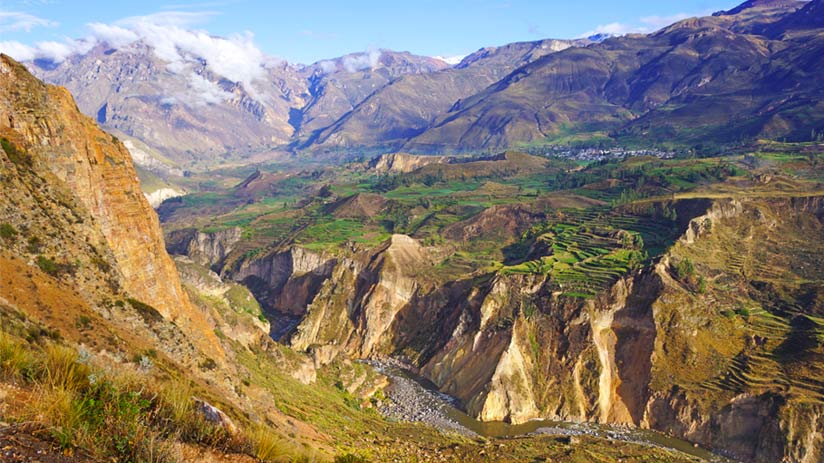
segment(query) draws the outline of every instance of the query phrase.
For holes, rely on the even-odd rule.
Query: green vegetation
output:
[[[30,154],[27,152],[18,148],[13,142],[5,138],[0,138],[0,145],[10,160],[14,163],[22,167],[31,167],[33,164],[33,160]]]
[[[35,262],[40,269],[51,276],[58,277],[67,274],[72,274],[77,270],[77,266],[81,264],[79,261],[74,263],[58,262],[52,259],[42,255],[39,255]]]
[[[816,166],[824,160],[824,153],[804,151],[811,147],[773,143],[757,147],[759,151],[716,158],[695,158],[691,152],[679,159],[662,159],[646,156],[588,162],[536,157],[513,153],[478,161],[465,160],[452,164],[431,164],[410,173],[376,173],[355,165],[295,173],[261,174],[241,189],[220,190],[187,196],[168,214],[160,211],[172,228],[204,216],[214,217],[200,229],[209,232],[240,226],[243,239],[231,261],[245,259],[275,247],[297,244],[312,250],[340,253],[377,246],[394,233],[408,234],[428,246],[452,248],[430,275],[441,280],[475,272],[536,273],[551,275],[563,293],[591,296],[625,273],[663,254],[683,230],[693,211],[681,210],[680,199],[775,195],[788,191],[821,191],[824,175]],[[477,220],[493,207],[525,211],[497,222],[490,211],[487,225],[478,224],[474,236],[462,237],[458,230]],[[707,289],[707,283],[695,277],[685,282],[699,294]]]
[[[7,240],[11,240],[16,237],[18,233],[16,229],[12,225],[8,223],[2,223],[0,226],[0,238]]]
[[[601,208],[559,210],[550,221],[533,226],[522,235],[520,240],[505,248],[504,254],[511,263],[500,269],[503,274],[543,274],[551,276],[552,283],[564,294],[573,297],[591,297],[607,287],[620,277],[648,262],[653,253],[659,252],[679,235],[680,231],[675,221],[670,218],[669,207],[665,202],[630,211],[625,208]]]
[[[145,322],[151,325],[157,323],[164,321],[162,315],[153,307],[134,298],[127,298],[126,301],[141,315]]]
[[[125,368],[99,365],[89,354],[55,342],[32,342],[20,337],[16,331],[27,330],[17,323],[0,330],[0,380],[14,382],[23,389],[18,398],[25,414],[17,417],[43,429],[68,456],[76,449],[82,449],[95,458],[128,462],[177,462],[173,445],[177,441],[210,447],[224,452],[248,454],[265,462],[314,461],[310,454],[296,447],[269,427],[259,424],[250,426],[248,430],[233,431],[218,423],[210,422],[198,411],[194,397],[196,390],[188,380],[137,374]],[[6,420],[14,417],[5,415]]]

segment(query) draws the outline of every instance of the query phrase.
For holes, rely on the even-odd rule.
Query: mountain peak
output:
[[[803,6],[804,2],[797,0],[747,0],[745,2],[730,10],[714,13],[713,16],[724,16],[735,15],[747,10],[756,9],[789,8]]]

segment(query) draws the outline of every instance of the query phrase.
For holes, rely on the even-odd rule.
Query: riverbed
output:
[[[535,420],[517,425],[501,422],[482,422],[471,417],[461,410],[457,399],[438,392],[434,384],[399,366],[384,362],[370,361],[370,365],[390,379],[391,384],[387,389],[388,396],[391,400],[381,405],[380,410],[387,418],[402,421],[420,422],[432,426],[445,432],[452,432],[473,437],[502,438],[541,434],[571,436],[591,436],[608,440],[623,441],[679,451],[712,463],[734,463],[734,461],[688,442],[653,431],[629,427],[609,426],[591,423],[581,423],[545,420]]]

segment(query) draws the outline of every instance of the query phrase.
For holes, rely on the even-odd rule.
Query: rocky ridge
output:
[[[548,276],[508,274],[476,275],[453,281],[439,281],[427,276],[429,250],[407,236],[397,235],[377,249],[332,256],[297,248],[240,263],[240,270],[224,269],[224,276],[240,281],[267,280],[268,298],[282,305],[270,305],[271,314],[285,313],[285,293],[300,294],[300,298],[288,297],[292,328],[282,337],[295,349],[310,352],[320,365],[338,358],[379,358],[392,355],[406,360],[445,393],[457,398],[467,413],[482,420],[521,423],[537,418],[637,426],[670,433],[746,461],[817,461],[823,448],[815,430],[821,428],[820,385],[768,366],[752,366],[749,375],[777,375],[785,381],[802,381],[789,389],[775,389],[782,381],[727,383],[741,356],[775,356],[786,333],[758,334],[759,315],[739,324],[730,305],[769,306],[765,292],[728,270],[736,266],[715,262],[719,249],[726,249],[737,228],[760,216],[759,233],[772,242],[779,232],[769,218],[779,210],[792,211],[793,219],[785,221],[785,236],[801,236],[821,227],[820,198],[787,202],[783,200],[685,200],[675,203],[682,229],[682,239],[659,262],[621,277],[591,299],[564,296]],[[687,258],[713,279],[736,285],[753,285],[743,301],[719,289],[698,291],[674,271],[675,263]],[[805,377],[814,378],[817,363],[805,363]],[[810,261],[821,258],[821,250],[808,244]],[[796,271],[815,280],[815,265]],[[779,247],[769,260],[789,251]],[[821,355],[815,346],[808,355]],[[821,291],[817,285],[803,291]],[[818,311],[813,304],[806,313]]]
[[[19,64],[4,55],[0,59],[2,103],[0,110],[0,130],[22,149],[27,150],[62,181],[81,205],[94,219],[112,252],[126,292],[142,301],[148,301],[166,318],[177,321],[189,332],[198,334],[195,339],[201,349],[218,359],[224,356],[205,316],[192,306],[181,286],[173,263],[166,253],[164,241],[157,217],[141,192],[129,152],[118,140],[102,131],[88,118],[79,113],[70,94],[63,88],[46,86],[35,79]]]

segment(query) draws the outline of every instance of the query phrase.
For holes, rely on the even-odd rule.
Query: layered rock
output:
[[[824,387],[818,377],[824,368],[821,342],[803,333],[821,333],[820,326],[824,252],[819,243],[803,238],[818,235],[824,228],[824,200],[819,197],[787,199],[737,200],[689,200],[676,203],[682,237],[656,262],[623,275],[593,297],[565,296],[550,276],[539,274],[473,274],[450,281],[436,280],[428,274],[432,263],[427,251],[409,237],[397,235],[372,251],[354,251],[333,257],[294,248],[244,263],[233,279],[259,278],[272,301],[284,301],[277,310],[295,317],[295,327],[284,337],[295,349],[313,352],[318,366],[340,356],[360,358],[391,355],[402,359],[446,393],[456,397],[468,413],[482,420],[520,423],[537,418],[583,421],[646,427],[679,436],[748,461],[816,461],[820,458]],[[473,221],[467,221],[463,231],[453,227],[457,237],[472,232]],[[679,263],[689,259],[694,270],[679,270]],[[791,254],[795,262],[789,267],[785,260]]]
[[[420,156],[403,153],[388,153],[380,156],[374,159],[369,163],[369,167],[379,173],[407,173],[412,172],[424,166],[436,163],[438,164],[448,162],[451,158],[443,156]]]
[[[238,226],[208,233],[201,232],[193,228],[188,228],[174,231],[168,236],[167,249],[171,254],[185,255],[201,265],[208,267],[219,266],[241,239],[242,231]]]
[[[45,165],[71,192],[94,219],[112,252],[126,291],[133,297],[153,306],[165,317],[178,323],[194,336],[203,351],[220,359],[222,351],[204,314],[192,306],[182,288],[172,261],[166,253],[158,218],[142,194],[129,152],[117,139],[99,129],[93,121],[79,112],[67,89],[43,85],[21,66],[3,54],[0,63],[0,128]]]

